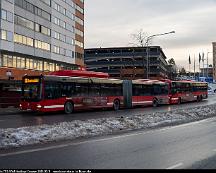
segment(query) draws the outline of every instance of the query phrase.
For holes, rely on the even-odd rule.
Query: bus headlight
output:
[[[38,104],[36,107],[39,109],[43,107],[42,106]]]
[[[19,104],[19,107],[22,108],[22,104]]]

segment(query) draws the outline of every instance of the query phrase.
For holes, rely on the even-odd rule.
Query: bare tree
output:
[[[141,30],[137,31],[137,33],[131,34],[132,40],[133,38],[133,43],[128,43],[133,45],[135,46],[142,47],[147,46],[147,40],[149,45],[150,44],[152,43],[152,39],[150,36],[149,38],[147,33],[142,30],[144,29],[139,29]]]

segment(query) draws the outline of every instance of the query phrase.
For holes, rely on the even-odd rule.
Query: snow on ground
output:
[[[16,128],[0,129],[0,149],[10,148],[13,147],[17,147],[34,144],[45,143],[53,141],[68,140],[84,137],[98,136],[101,135],[112,134],[120,131],[140,129],[144,129],[175,125],[195,121],[214,116],[216,116],[216,104],[212,105],[198,107],[187,109],[181,109],[168,112],[158,112],[150,114],[136,115],[128,117],[118,117],[94,119],[83,121],[77,120],[70,122],[64,122],[52,125],[45,125],[26,127]]]

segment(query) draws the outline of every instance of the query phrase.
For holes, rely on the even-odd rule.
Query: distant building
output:
[[[85,49],[85,55],[84,59],[88,70],[110,73],[109,74],[112,78],[131,79],[147,78],[147,47],[117,47],[115,48],[101,48]],[[161,48],[162,47],[156,46],[150,46],[149,49],[149,78],[154,79],[161,79],[168,78],[168,65],[166,59],[167,59],[164,53]]]
[[[213,77],[213,67],[211,66],[208,67],[210,68],[204,67],[205,68],[200,68],[201,72],[200,73],[200,77]]]
[[[62,69],[78,69],[78,67],[84,65],[84,0],[9,0],[1,0],[0,3],[0,49],[0,80],[8,79],[9,70],[11,74],[11,79],[20,80],[24,74],[37,75],[41,73],[45,73]]]

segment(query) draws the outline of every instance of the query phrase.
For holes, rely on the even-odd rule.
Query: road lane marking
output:
[[[4,120],[0,120],[0,122],[6,121]]]
[[[171,166],[165,169],[174,169],[179,167],[183,165],[183,163],[178,163],[178,164]]]
[[[0,154],[0,157],[4,157],[8,156],[24,154],[36,152],[48,150],[64,148],[65,147],[75,146],[83,144],[98,142],[101,142],[111,140],[123,138],[134,136],[145,135],[143,134],[148,134],[152,133],[156,131],[161,132],[172,129],[180,128],[182,127],[191,126],[191,124],[198,124],[202,122],[209,121],[209,119],[205,119],[198,122],[193,122],[185,124],[172,127],[168,127],[161,129],[156,129],[145,132],[141,132],[130,134],[123,135],[117,136],[106,138],[106,137],[102,139],[92,139],[88,141],[78,142],[74,142],[66,144],[64,144],[53,146],[40,148],[32,149],[21,151],[13,152],[2,154]],[[130,132],[129,130],[128,132]]]

